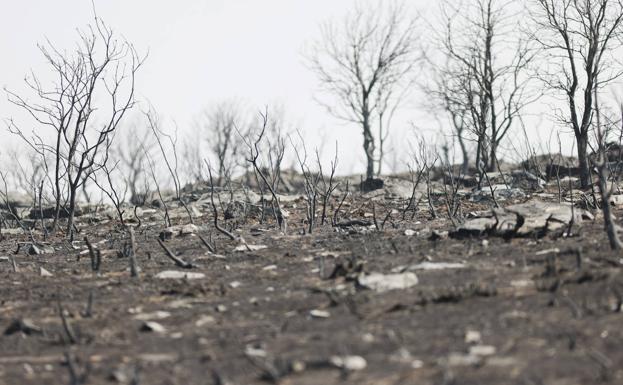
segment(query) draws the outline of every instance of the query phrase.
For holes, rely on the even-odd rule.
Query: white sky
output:
[[[332,119],[312,98],[318,84],[313,74],[305,67],[302,56],[304,46],[318,36],[320,23],[328,18],[340,17],[356,0],[185,0],[181,1],[145,0],[99,0],[96,4],[98,15],[117,32],[122,34],[142,52],[151,51],[148,60],[139,75],[137,90],[140,97],[149,99],[162,115],[176,120],[180,127],[189,129],[193,118],[207,104],[224,98],[235,97],[243,98],[259,110],[265,105],[283,104],[290,119],[305,132],[306,138],[315,146],[320,146],[321,139],[330,144],[339,139],[342,172],[361,171],[362,154],[359,128]],[[71,48],[77,38],[76,29],[84,27],[92,19],[91,2],[87,0],[38,0],[18,1],[0,0],[6,2],[0,24],[0,52],[4,53],[0,65],[0,84],[14,90],[22,90],[24,76],[31,68],[36,74],[46,70],[36,44],[48,39],[60,48]],[[0,98],[0,119],[20,115],[3,94]],[[394,123],[404,128],[412,117]],[[8,135],[2,126],[0,137],[5,143]],[[410,4],[425,3],[421,0],[410,0]]]
[[[359,127],[344,124],[328,115],[312,98],[318,84],[314,75],[304,65],[302,54],[305,45],[319,36],[319,23],[330,18],[340,18],[357,0],[181,0],[177,1],[151,0],[99,0],[96,5],[98,14],[109,26],[132,42],[140,52],[151,51],[148,60],[138,76],[137,91],[140,98],[148,99],[164,117],[174,119],[187,133],[192,133],[192,121],[201,109],[212,102],[231,97],[242,98],[259,110],[265,105],[283,104],[291,121],[303,131],[310,147],[325,145],[325,157],[329,157],[336,139],[340,142],[340,172],[363,172],[362,140]],[[47,70],[36,44],[48,39],[60,48],[71,48],[77,39],[76,29],[85,27],[92,19],[91,1],[85,0],[34,0],[16,1],[0,0],[5,3],[0,24],[0,85],[19,92],[23,89],[23,77],[32,69],[36,74]],[[437,124],[420,118],[426,113],[417,108],[419,101],[415,97],[393,123],[393,142],[400,145],[400,150],[390,151],[388,158],[395,157],[402,165],[407,159],[405,141],[411,121],[434,132]],[[0,118],[19,117],[19,112],[1,95],[0,100]],[[436,8],[437,1],[409,0],[408,4],[424,12],[425,5]],[[4,128],[0,126],[0,151],[12,140]]]

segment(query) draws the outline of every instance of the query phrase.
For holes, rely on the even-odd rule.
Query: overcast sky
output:
[[[175,120],[181,128],[190,129],[194,118],[203,107],[213,102],[230,97],[244,98],[252,108],[260,109],[265,105],[283,104],[292,123],[304,130],[306,138],[315,146],[340,140],[342,172],[358,171],[363,161],[360,130],[332,118],[312,99],[318,84],[315,77],[305,66],[302,54],[306,45],[319,36],[319,24],[330,18],[338,18],[354,5],[355,0],[204,0],[164,1],[142,0],[100,0],[96,2],[97,13],[107,24],[134,44],[139,51],[151,53],[139,76],[137,90],[140,98],[148,99],[163,116]],[[71,48],[77,39],[76,29],[85,27],[92,19],[91,2],[86,0],[27,0],[5,5],[0,28],[0,52],[4,53],[0,65],[0,84],[14,90],[22,91],[24,75],[32,69],[37,75],[48,72],[36,44],[48,39],[60,48]],[[395,122],[396,132],[395,139],[400,142],[413,116],[405,111]],[[0,100],[0,117],[20,116],[3,94]],[[408,4],[420,9],[421,0],[410,0]],[[6,143],[8,135],[3,127],[0,136]]]

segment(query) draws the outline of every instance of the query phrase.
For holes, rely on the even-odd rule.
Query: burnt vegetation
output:
[[[303,59],[320,84],[317,100],[331,115],[361,132],[363,174],[346,174],[341,167],[351,161],[339,142],[312,148],[307,133],[292,124],[283,106],[250,107],[241,99],[225,99],[205,107],[193,120],[192,135],[140,97],[135,85],[150,57],[97,17],[79,33],[73,51],[49,42],[39,46],[49,73],[26,76],[25,91],[5,90],[20,117],[6,119],[8,132],[20,139],[25,151],[5,151],[11,162],[0,166],[0,383],[41,384],[213,384],[262,383],[574,384],[623,382],[623,333],[620,329],[623,306],[623,247],[619,217],[623,214],[623,105],[615,95],[623,70],[620,56],[623,39],[623,2],[616,0],[484,0],[440,1],[433,15],[415,15],[406,2],[360,3],[342,18],[325,23]],[[385,173],[396,114],[411,103],[433,113],[440,135],[429,135],[432,124],[414,119],[409,136],[400,141],[407,154],[402,169]],[[538,142],[531,135],[536,114],[542,115]]]

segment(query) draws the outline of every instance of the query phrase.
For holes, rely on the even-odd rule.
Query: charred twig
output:
[[[214,200],[214,185],[212,173],[211,166],[207,159],[204,159],[205,163],[208,169],[208,172],[210,184],[210,197],[211,205],[213,209],[214,225],[217,230],[232,240],[236,240],[236,236],[235,236],[230,232],[220,226],[218,220],[218,210],[216,204]]]
[[[91,262],[91,267],[93,272],[99,272],[101,263],[101,253],[99,249],[94,248],[90,241],[89,241],[88,237],[85,237],[84,240],[88,248]]]
[[[181,268],[190,269],[196,267],[192,264],[184,261],[175,255],[164,243],[160,238],[157,238],[158,242],[165,252],[165,253],[175,264],[177,266]]]
[[[67,366],[69,374],[69,385],[82,385],[86,384],[88,376],[90,372],[90,367],[89,363],[81,374],[77,367],[74,356],[67,350],[64,354],[65,362]]]
[[[215,247],[208,242],[202,235],[198,234],[198,236],[201,241],[211,253],[216,253],[216,251]]]
[[[346,190],[335,211],[333,215],[332,222],[333,226],[336,226],[338,222],[340,210],[349,193],[349,182],[347,179],[346,186]]]
[[[130,239],[130,243],[127,257],[129,258],[131,277],[139,277],[139,270],[137,265],[136,256],[136,244],[134,228],[131,225],[128,229]]]
[[[73,329],[67,319],[59,296],[57,303],[58,310],[64,332],[67,339],[66,340],[69,344],[73,345],[78,343],[78,339]]]

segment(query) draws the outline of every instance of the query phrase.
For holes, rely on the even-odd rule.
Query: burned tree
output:
[[[241,141],[236,131],[236,125],[239,127],[244,126],[240,105],[235,101],[231,100],[218,103],[204,110],[201,115],[196,124],[204,138],[208,143],[212,158],[216,165],[216,170],[218,174],[217,185],[222,186],[223,182],[230,179],[238,163],[240,152]]]
[[[557,117],[563,124],[572,128],[575,136],[582,189],[590,186],[589,136],[592,129],[595,110],[594,99],[594,91],[602,89],[622,75],[621,69],[614,66],[616,49],[621,47],[623,34],[623,2],[619,0],[534,0],[533,17],[535,24],[533,37],[541,46],[548,65],[541,68],[539,76],[550,90],[563,97],[566,102],[567,112]]]
[[[339,119],[357,124],[362,128],[363,138],[363,147],[367,161],[366,172],[367,178],[372,178],[376,175],[375,162],[382,163],[380,145],[385,139],[389,121],[398,105],[403,101],[404,91],[409,88],[412,69],[417,58],[416,20],[409,15],[405,6],[394,2],[391,6],[367,7],[359,5],[340,23],[330,22],[322,26],[320,40],[314,45],[309,55],[309,66],[318,77],[322,89],[329,97],[320,103],[332,114]],[[374,126],[379,126],[376,134]]]
[[[463,130],[469,130],[476,140],[475,162],[482,176],[482,171],[493,171],[496,167],[499,148],[502,142],[527,105],[539,96],[531,93],[528,86],[531,79],[529,75],[529,66],[535,55],[527,42],[516,32],[520,26],[518,18],[514,14],[513,3],[494,0],[478,0],[467,4],[445,1],[442,6],[442,14],[444,29],[438,34],[437,41],[440,47],[440,55],[445,64],[436,71],[437,82],[431,87],[433,95],[440,105],[449,115],[457,133],[463,138]]]
[[[65,187],[68,195],[68,215],[67,232],[73,237],[74,218],[78,190],[87,180],[86,176],[99,170],[110,149],[110,141],[125,115],[135,105],[135,76],[144,61],[131,43],[118,37],[97,15],[94,21],[85,31],[81,32],[79,41],[72,55],[60,50],[50,43],[38,46],[56,80],[49,86],[45,86],[34,73],[26,79],[26,85],[35,94],[32,100],[13,91],[7,91],[10,102],[26,111],[41,128],[48,127],[54,132],[54,140],[46,141],[47,134],[34,131],[31,135],[25,132],[22,127],[13,121],[8,122],[10,131],[24,139],[29,145],[54,156],[54,172],[55,220],[52,228],[57,227],[61,209],[61,198]]]
[[[117,138],[111,157],[117,162],[125,183],[130,193],[130,203],[136,206],[144,206],[149,195],[150,191],[148,176],[146,172],[147,164],[147,155],[155,145],[151,130],[140,128],[136,126],[132,126],[127,129],[123,129],[119,132],[122,136]]]

